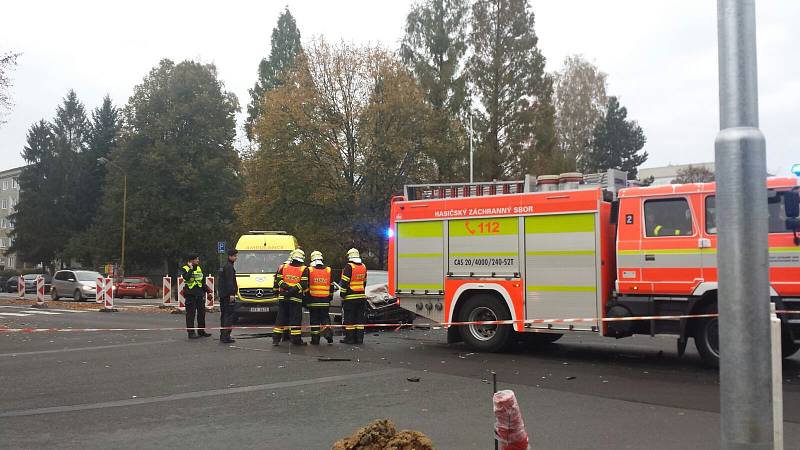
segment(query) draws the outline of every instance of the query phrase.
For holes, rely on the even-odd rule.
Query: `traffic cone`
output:
[[[495,393],[493,397],[494,412],[496,420],[495,427],[495,436],[499,444],[500,450],[530,450],[527,434],[519,407],[513,390],[503,390]]]

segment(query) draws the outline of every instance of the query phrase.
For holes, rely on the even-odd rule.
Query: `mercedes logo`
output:
[[[262,289],[257,289],[256,292],[256,297],[259,298],[263,297],[263,293],[264,294]]]

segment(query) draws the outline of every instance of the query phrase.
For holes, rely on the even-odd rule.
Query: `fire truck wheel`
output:
[[[698,321],[696,325],[694,335],[695,345],[704,362],[712,366],[718,366],[719,362],[719,330],[717,318],[705,318]],[[717,312],[716,305],[711,305],[702,312],[705,314],[712,314]]]
[[[511,325],[466,325],[459,328],[463,341],[468,345],[480,351],[491,352],[497,352],[503,350],[512,342],[511,338],[514,332]],[[462,308],[459,320],[463,322],[494,321],[511,319],[510,313],[505,304],[495,297],[487,294],[478,294],[468,299]]]

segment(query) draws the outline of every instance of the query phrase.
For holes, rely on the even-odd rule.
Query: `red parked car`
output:
[[[158,294],[158,289],[149,278],[143,277],[126,277],[116,284],[114,296],[117,298],[123,298],[127,297],[134,298],[154,298]]]

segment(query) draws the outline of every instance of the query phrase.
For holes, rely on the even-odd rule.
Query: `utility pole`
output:
[[[127,199],[127,173],[122,167],[110,160],[104,157],[101,157],[96,160],[103,165],[107,164],[112,166],[119,170],[123,175],[123,212],[121,228],[121,246],[120,269],[120,275],[124,276],[125,262],[125,253],[126,231],[126,221]]]
[[[755,0],[718,0],[718,37],[720,128],[715,144],[718,245],[717,259],[719,278],[718,303],[719,319],[721,445],[723,449],[773,449],[773,413],[771,391],[770,324],[769,312],[770,304],[769,276],[765,137],[759,129],[755,15]]]

